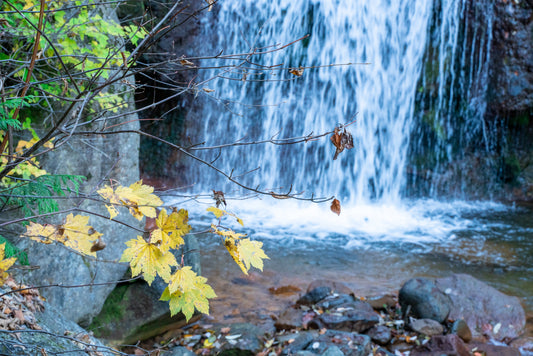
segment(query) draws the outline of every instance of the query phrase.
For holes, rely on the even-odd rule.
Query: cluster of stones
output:
[[[358,298],[343,284],[328,282],[312,283],[305,294],[295,304],[280,314],[275,324],[278,332],[291,330],[293,333],[281,333],[277,341],[286,355],[400,355],[407,354],[411,356],[432,355],[520,355],[520,349],[506,345],[520,336],[525,326],[525,314],[517,298],[505,295],[468,275],[454,275],[447,278],[436,279],[416,278],[407,281],[400,290],[398,297],[391,295],[373,298]]]

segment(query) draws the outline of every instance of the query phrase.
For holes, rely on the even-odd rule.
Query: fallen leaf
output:
[[[341,210],[341,206],[339,200],[335,199],[334,199],[331,204],[331,208],[330,206],[331,211],[337,214],[338,215],[340,215]]]
[[[181,65],[189,67],[195,67],[195,64],[193,62],[189,61],[186,59],[181,59],[180,62]]]
[[[102,250],[106,247],[106,244],[103,239],[102,236],[99,236],[97,241],[93,243],[93,244],[90,250],[92,252],[96,252]]]
[[[229,327],[225,327],[221,328],[220,332],[223,334],[226,334],[230,332],[231,328]]]

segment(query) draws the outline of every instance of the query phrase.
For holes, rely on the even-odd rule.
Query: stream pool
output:
[[[466,273],[486,282],[505,293],[519,297],[530,318],[533,314],[533,212],[530,206],[515,206],[484,202],[443,202],[423,200],[393,204],[343,206],[340,217],[330,211],[329,204],[299,203],[269,199],[228,200],[228,209],[244,220],[243,228],[230,217],[223,220],[223,224],[263,242],[265,250],[270,259],[265,262],[264,273],[252,273],[248,278],[242,274],[216,236],[209,234],[197,234],[202,247],[201,258],[203,273],[209,280],[220,298],[212,304],[213,318],[244,320],[267,318],[298,298],[290,294],[274,295],[267,290],[272,287],[291,286],[304,290],[312,280],[325,279],[345,282],[357,295],[366,296],[396,291],[407,279],[417,276],[441,277],[454,273]],[[201,199],[192,204],[178,204],[188,209],[193,231],[207,230],[212,220],[205,210],[211,203],[208,198],[203,203]]]

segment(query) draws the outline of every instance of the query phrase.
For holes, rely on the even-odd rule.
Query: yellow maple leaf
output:
[[[26,226],[26,232],[21,236],[25,236],[35,241],[46,244],[50,244],[55,241],[57,241],[60,237],[57,226],[53,225],[42,225],[34,222],[30,222],[30,224]]]
[[[241,269],[242,270],[244,274],[248,275],[248,270],[243,263],[239,251],[236,241],[233,237],[230,236],[225,239],[224,244],[233,259]]]
[[[201,276],[197,276],[195,272],[188,266],[187,266],[175,272],[168,287],[164,291],[160,299],[164,301],[169,301],[169,305],[172,316],[181,311],[185,315],[187,322],[192,316],[195,309],[204,314],[209,314],[209,303],[208,299],[216,297],[216,295],[212,288],[206,283],[207,279]]]
[[[88,225],[89,217],[87,216],[69,214],[66,218],[66,222],[62,225],[63,235],[63,240],[58,240],[64,243],[66,246],[84,254],[96,257],[96,252],[90,250],[93,245],[102,234],[95,231],[92,227]]]
[[[247,236],[246,234],[238,233],[237,233],[230,229],[223,229],[217,228],[213,223],[211,226],[212,230],[212,232],[221,236],[226,237],[231,237],[235,239],[239,239],[243,237]]]
[[[111,203],[111,205],[106,205],[111,217],[114,218],[118,213],[115,207],[117,205],[122,205],[128,207],[132,215],[140,221],[145,216],[153,218],[156,217],[156,210],[155,208],[163,204],[162,200],[153,193],[153,187],[142,184],[142,180],[141,180],[132,184],[128,187],[120,186],[113,190],[113,188],[109,186],[105,186],[97,191],[100,196]]]
[[[5,247],[6,243],[4,243],[0,245],[0,286],[4,285],[4,281],[8,278],[8,275],[7,270],[15,263],[16,259],[17,258],[13,257],[5,259]]]
[[[191,228],[188,222],[188,212],[182,208],[177,212],[175,208],[170,215],[167,215],[166,209],[162,209],[159,214],[156,220],[157,229],[152,230],[150,243],[160,243],[161,249],[165,251],[169,249],[175,249],[184,244],[183,236],[190,232]]]
[[[143,215],[151,218],[155,218],[157,214],[155,208],[163,204],[162,200],[154,194],[153,195],[154,188],[150,186],[142,184],[142,180],[137,182],[130,185],[128,194],[124,196],[129,202],[133,203],[130,207],[130,213],[134,216],[139,220],[141,220]]]
[[[151,285],[157,273],[167,284],[170,279],[171,272],[170,267],[173,266],[177,266],[177,262],[173,254],[169,251],[164,252],[155,244],[147,242],[140,236],[137,236],[137,240],[133,239],[126,242],[127,248],[123,253],[120,262],[129,262],[134,277],[138,275],[142,272],[147,283]]]
[[[253,241],[247,238],[239,240],[237,249],[238,247],[239,256],[245,265],[247,270],[252,266],[262,271],[263,269],[263,259],[269,259],[262,248],[263,243],[259,241]]]

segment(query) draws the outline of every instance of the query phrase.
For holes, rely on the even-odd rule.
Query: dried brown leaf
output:
[[[341,206],[339,201],[338,199],[334,199],[331,204],[331,208],[330,206],[331,211],[337,214],[338,215],[340,215],[341,210]]]

